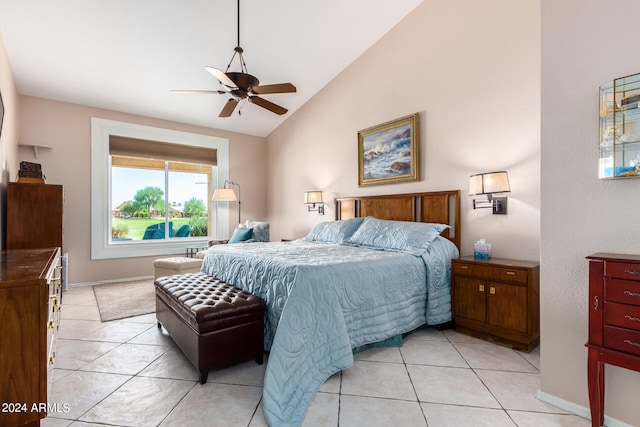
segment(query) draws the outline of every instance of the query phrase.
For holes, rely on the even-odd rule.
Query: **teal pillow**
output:
[[[242,242],[251,239],[251,238],[253,234],[253,229],[251,228],[236,228],[232,236],[229,240],[228,242],[229,244]]]

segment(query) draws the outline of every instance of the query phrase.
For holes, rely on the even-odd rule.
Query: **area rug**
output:
[[[153,279],[146,279],[146,280],[94,285],[93,289],[98,306],[102,322],[120,319],[147,314],[155,312],[155,292]]]

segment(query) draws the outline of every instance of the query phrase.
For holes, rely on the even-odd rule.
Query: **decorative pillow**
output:
[[[245,224],[247,228],[253,228],[253,238],[257,242],[269,242],[270,240],[269,226],[269,222],[264,222],[247,220]]]
[[[303,240],[307,241],[316,242],[332,243],[341,244],[346,242],[364,221],[364,218],[351,218],[353,219],[323,222],[315,226]]]
[[[229,244],[247,241],[248,240],[252,238],[253,233],[253,229],[251,228],[236,228],[232,236],[229,240],[228,242]]]
[[[355,232],[347,242],[348,244],[376,249],[409,253],[418,256],[425,252],[435,238],[444,230],[451,227],[445,224],[412,222],[400,221],[382,220],[372,217],[367,217],[359,228]]]

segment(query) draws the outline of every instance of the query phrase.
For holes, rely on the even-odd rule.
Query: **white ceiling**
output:
[[[217,80],[202,67],[206,65],[225,70],[237,43],[237,0],[0,0],[0,28],[18,91],[22,94],[231,131],[266,136],[424,0],[240,0],[240,41],[248,71],[260,79],[261,84],[291,82],[298,88],[298,93],[263,95],[267,99],[290,110],[286,115],[279,116],[252,104],[245,105],[240,116],[236,112],[230,118],[217,118],[228,97],[224,95],[170,94],[170,89],[222,89]],[[384,64],[392,73],[398,65]],[[235,60],[230,71],[238,71],[239,65]]]

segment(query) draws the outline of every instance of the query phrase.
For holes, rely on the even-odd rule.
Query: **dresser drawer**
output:
[[[640,281],[640,264],[620,262],[610,261],[606,261],[604,275],[607,277],[624,279],[629,280],[633,280]]]
[[[612,326],[605,326],[604,331],[604,347],[615,349],[631,354],[640,355],[640,332]]]
[[[636,330],[640,330],[640,306],[634,306],[607,302],[605,305],[605,316],[604,314],[605,324],[627,328]]]
[[[523,270],[505,267],[487,266],[454,262],[452,265],[452,270],[454,274],[466,275],[478,278],[484,278],[499,281],[527,284],[527,279],[528,275],[527,271]]]
[[[610,279],[606,278],[605,281],[605,300],[611,302],[617,302],[625,304],[630,304],[640,306],[640,282],[635,282],[627,280]]]

